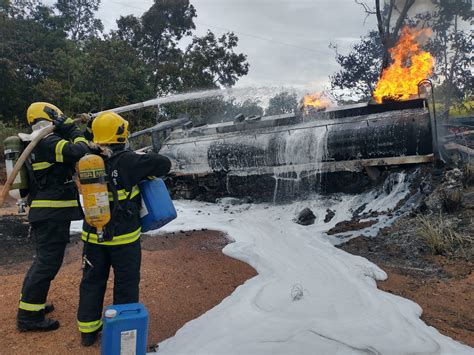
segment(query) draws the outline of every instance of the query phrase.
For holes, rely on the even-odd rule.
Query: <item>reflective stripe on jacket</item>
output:
[[[29,217],[29,222],[37,222],[45,220],[79,220],[83,218],[82,210],[79,205],[79,197],[76,185],[73,180],[73,176],[75,169],[75,163],[84,155],[90,151],[82,134],[77,128],[70,132],[68,137],[64,137],[54,133],[42,139],[34,149],[30,157],[31,170],[30,179],[30,190],[28,202],[30,206]]]
[[[95,244],[105,245],[107,246],[120,245],[132,243],[139,239],[141,232],[141,226],[138,229],[132,232],[126,234],[120,235],[115,235],[111,241],[105,241],[101,243],[98,242],[98,238],[97,234],[90,232],[82,231],[82,239],[83,241]]]
[[[79,204],[77,200],[33,200],[30,206],[32,208],[62,208],[75,207],[79,207]]]

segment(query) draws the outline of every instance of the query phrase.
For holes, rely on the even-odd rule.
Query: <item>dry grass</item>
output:
[[[463,176],[463,183],[464,187],[468,187],[474,185],[474,162],[469,161],[464,164],[462,168]]]
[[[442,190],[441,195],[441,200],[443,207],[446,212],[451,213],[457,211],[462,205],[463,196],[463,192],[461,188],[452,188],[450,189],[446,189]]]
[[[463,235],[453,230],[453,225],[440,214],[438,215],[440,216],[430,219],[424,216],[419,216],[418,219],[420,226],[418,230],[418,235],[422,237],[425,242],[434,254],[451,255],[461,254],[463,257],[468,258],[474,255],[474,241],[473,237]]]

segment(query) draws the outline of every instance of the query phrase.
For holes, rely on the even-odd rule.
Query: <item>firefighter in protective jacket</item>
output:
[[[34,131],[51,124],[55,125],[54,133],[47,136],[40,141],[33,151],[27,164],[29,172],[29,186],[28,203],[30,207],[28,218],[31,226],[31,232],[35,239],[36,245],[36,256],[25,277],[22,288],[17,317],[17,328],[22,331],[48,331],[58,329],[59,321],[44,317],[53,310],[52,304],[46,304],[47,297],[51,282],[58,272],[63,260],[65,249],[70,237],[69,231],[71,220],[81,220],[83,216],[78,200],[78,192],[73,180],[74,164],[85,154],[89,151],[88,142],[71,119],[67,118],[56,106],[43,102],[35,102],[28,107],[27,114],[27,121]]]
[[[141,198],[138,183],[150,176],[163,176],[169,172],[171,165],[169,159],[156,153],[138,154],[124,148],[128,135],[128,122],[116,113],[106,112],[97,116],[92,123],[93,142],[99,146],[105,165],[108,178],[109,199],[111,211],[111,219],[104,229],[104,242],[99,242],[97,231],[85,222],[83,226],[82,238],[84,242],[84,253],[86,261],[80,286],[80,297],[78,313],[78,326],[81,333],[82,345],[87,346],[94,345],[98,333],[102,328],[102,312],[104,296],[111,266],[114,270],[113,304],[135,303],[139,301],[139,290],[141,255],[140,235],[141,231],[140,211],[141,207]]]

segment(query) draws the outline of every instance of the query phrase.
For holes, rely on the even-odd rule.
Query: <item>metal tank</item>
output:
[[[382,104],[362,104],[333,108],[318,112],[310,112],[264,117],[237,117],[235,121],[192,128],[181,128],[173,130],[161,146],[160,152],[173,160],[173,190],[180,197],[201,198],[205,195],[212,196],[250,196],[266,200],[297,197],[320,188],[326,174],[366,173],[372,170],[395,165],[425,163],[433,160],[433,152],[431,122],[426,100],[416,99]]]

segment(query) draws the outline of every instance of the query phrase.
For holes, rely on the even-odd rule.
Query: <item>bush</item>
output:
[[[431,220],[423,216],[419,216],[417,219],[420,224],[418,231],[418,235],[422,237],[425,242],[434,254],[451,255],[460,253],[466,258],[474,254],[474,241],[473,237],[463,235],[454,231],[452,226],[440,213],[439,216]]]

